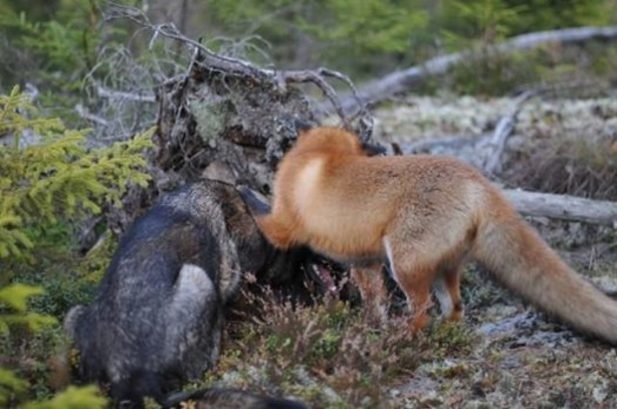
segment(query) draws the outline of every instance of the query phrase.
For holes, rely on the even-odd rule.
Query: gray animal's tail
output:
[[[77,330],[80,321],[88,309],[82,305],[76,305],[69,310],[64,319],[63,323],[63,327],[65,332],[68,337],[75,340],[77,337]]]
[[[247,186],[239,186],[238,191],[241,197],[251,211],[252,215],[259,216],[264,215],[270,213],[270,206],[266,199],[257,192],[253,190]]]
[[[189,392],[182,392],[171,395],[161,403],[166,408],[171,408],[176,407],[182,402],[191,400],[209,407],[220,409],[310,409],[306,405],[298,401],[286,399],[268,397],[236,389],[218,388],[212,388]]]
[[[580,331],[594,335],[612,344],[617,344],[617,302],[604,294],[563,262],[560,258],[539,236],[531,227],[527,225],[500,195],[496,194],[491,197],[492,204],[481,217],[473,250],[474,257],[484,265],[505,285],[519,294],[525,299]]]

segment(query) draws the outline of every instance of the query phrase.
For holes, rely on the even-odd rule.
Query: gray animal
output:
[[[167,400],[166,396],[188,379],[198,378],[216,362],[219,353],[224,305],[237,292],[243,273],[256,273],[269,263],[274,251],[262,237],[242,197],[232,185],[208,180],[185,187],[162,197],[158,203],[132,225],[124,236],[100,285],[96,299],[90,306],[74,306],[66,316],[64,326],[80,353],[80,378],[110,384],[111,397],[123,407],[142,408],[144,396],[150,396],[166,406],[178,403],[178,399]],[[200,398],[223,402],[226,396],[235,401],[244,399],[246,408],[306,408],[303,404],[287,400],[277,400],[229,390],[209,390],[201,392]]]

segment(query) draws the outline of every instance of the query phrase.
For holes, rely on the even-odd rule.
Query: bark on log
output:
[[[374,103],[388,98],[424,81],[429,76],[444,74],[452,67],[473,55],[473,50],[464,51],[437,57],[429,60],[424,64],[393,72],[380,79],[370,82],[358,90],[358,98],[365,103]],[[609,27],[589,27],[573,28],[530,33],[516,36],[492,48],[497,52],[505,54],[532,49],[542,45],[551,43],[572,44],[594,40],[617,40],[617,26]],[[347,96],[342,101],[343,108],[347,113],[359,104],[355,97]]]
[[[573,196],[543,193],[538,193],[519,190],[503,190],[506,196],[518,211],[524,215],[531,216],[543,217],[611,226],[617,229],[617,203],[608,201],[592,200]]]

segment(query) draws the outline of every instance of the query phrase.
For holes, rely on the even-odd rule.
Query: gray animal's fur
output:
[[[134,407],[141,407],[142,396],[151,396],[160,401],[182,381],[199,377],[216,362],[219,353],[223,307],[237,291],[243,272],[256,273],[265,265],[272,250],[260,234],[246,205],[233,186],[213,181],[202,181],[162,197],[158,203],[132,225],[123,238],[107,272],[100,285],[97,297],[90,306],[75,306],[65,317],[65,330],[73,338],[80,353],[80,374],[85,380],[111,383],[111,395],[115,400],[133,402]]]

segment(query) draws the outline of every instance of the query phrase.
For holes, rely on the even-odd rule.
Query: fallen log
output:
[[[505,189],[504,193],[518,211],[523,215],[589,223],[611,226],[617,229],[617,202],[594,200],[566,195],[530,192],[521,190],[513,190]]]
[[[359,104],[357,98],[363,103],[373,103],[381,101],[421,83],[428,77],[446,73],[450,68],[474,55],[474,50],[466,50],[461,52],[435,57],[422,64],[405,69],[395,71],[380,79],[375,80],[359,88],[357,95],[344,97],[341,102],[342,107],[347,113]],[[522,34],[496,45],[492,48],[496,53],[506,54],[536,48],[542,45],[554,43],[567,44],[573,44],[595,40],[617,40],[617,25],[609,27],[590,27],[572,28]]]

